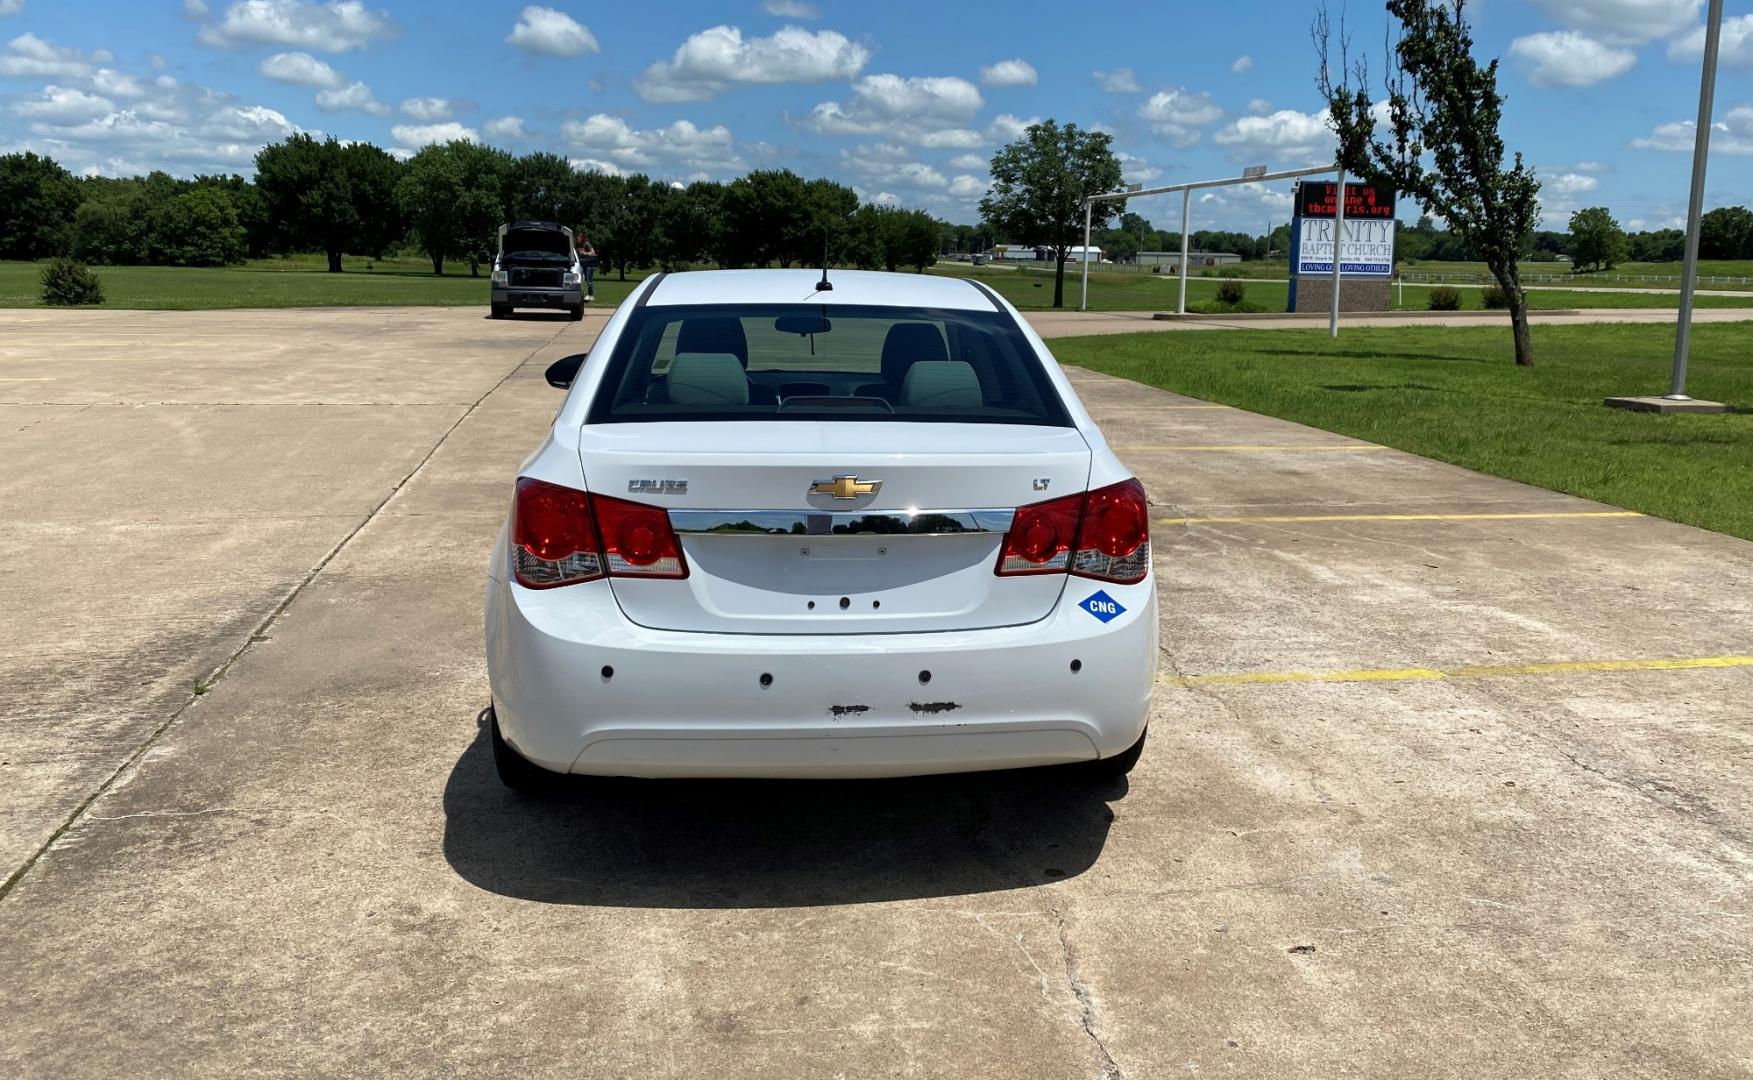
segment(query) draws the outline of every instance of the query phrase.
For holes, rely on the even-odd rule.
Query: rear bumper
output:
[[[1098,586],[1128,609],[1106,624],[1075,605],[1099,587],[1074,577],[1053,614],[1034,624],[990,630],[915,634],[755,635],[670,632],[641,627],[624,618],[606,581],[537,592],[490,578],[487,589],[486,644],[490,681],[501,732],[524,757],[555,771],[603,775],[751,777],[880,777],[1034,766],[1113,756],[1135,743],[1147,720],[1158,655],[1155,584]]]
[[[490,303],[497,306],[562,308],[583,304],[583,287],[553,288],[510,286],[492,286]]]

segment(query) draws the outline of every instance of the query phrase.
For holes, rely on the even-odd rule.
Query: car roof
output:
[[[829,269],[828,275],[833,291],[816,291],[823,272],[819,269],[758,269],[697,271],[668,274],[650,293],[645,303],[655,306],[729,304],[820,304],[994,311],[996,306],[985,291],[968,280],[952,276]]]

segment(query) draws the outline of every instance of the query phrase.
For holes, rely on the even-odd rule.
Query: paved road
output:
[[[320,1075],[1153,1077],[1194,1072],[1268,1076],[1745,1076],[1753,1067],[1753,589],[1753,545],[1093,374],[1075,375],[1092,411],[1154,495],[1165,652],[1150,749],[1130,783],[1095,789],[1049,773],[867,784],[614,785],[550,803],[520,803],[497,787],[476,717],[486,700],[479,631],[482,566],[516,467],[559,403],[539,372],[599,327],[409,311],[0,314],[0,807],[8,881],[0,905],[0,1074],[10,1077]]]

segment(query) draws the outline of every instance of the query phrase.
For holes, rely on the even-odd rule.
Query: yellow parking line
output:
[[[1253,523],[1373,522],[1378,521],[1471,521],[1581,518],[1621,518],[1646,516],[1638,512],[1623,510],[1609,511],[1461,513],[1457,514],[1336,514],[1190,517],[1156,519],[1155,524],[1174,525]]]
[[[1118,451],[1230,452],[1285,452],[1378,451],[1390,448],[1373,444],[1338,444],[1334,445],[1126,445],[1110,447]]]
[[[1171,684],[1189,688],[1198,686],[1432,680],[1555,674],[1566,675],[1597,673],[1753,667],[1753,655],[1694,658],[1607,660],[1504,665],[1472,665],[1448,669],[1416,668],[1322,672],[1277,672],[1176,676],[1165,679]]]

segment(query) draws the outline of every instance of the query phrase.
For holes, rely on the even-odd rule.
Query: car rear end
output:
[[[649,286],[612,320],[546,443],[524,467],[488,581],[488,659],[499,731],[519,755],[552,772],[650,776],[887,776],[1112,759],[1140,741],[1155,670],[1157,624],[1144,493],[1108,450],[1036,337],[991,295],[957,282],[964,293],[890,283],[888,275],[840,275],[833,295],[788,288],[798,275],[759,271],[696,284],[688,274]]]

